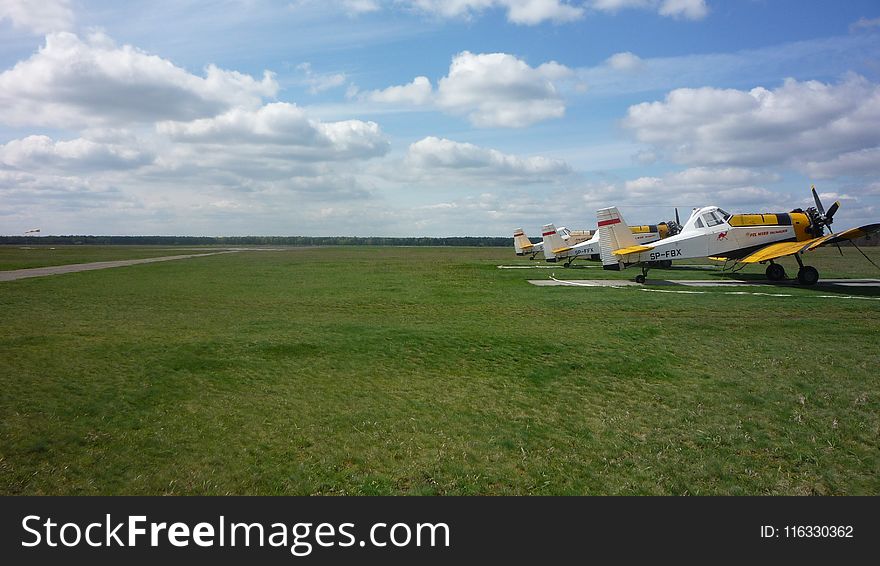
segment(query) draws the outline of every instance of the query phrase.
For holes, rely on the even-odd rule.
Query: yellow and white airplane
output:
[[[642,266],[642,274],[635,277],[637,282],[644,283],[651,263],[665,260],[710,257],[734,262],[734,267],[740,264],[769,263],[765,273],[769,280],[778,281],[787,278],[783,266],[773,261],[783,257],[794,256],[800,267],[797,276],[799,283],[806,285],[816,284],[819,278],[818,270],[802,263],[801,255],[816,248],[880,232],[880,223],[870,224],[837,233],[825,234],[825,228],[829,228],[840,205],[837,201],[826,212],[813,186],[812,192],[816,205],[805,210],[796,209],[788,213],[762,214],[730,214],[717,206],[708,206],[694,210],[679,234],[651,244],[640,244],[633,239],[632,234],[616,207],[597,210],[598,225],[602,247],[600,253],[604,269],[618,270],[633,265]]]
[[[529,255],[531,260],[544,250],[544,241],[533,244],[526,235],[521,227],[514,232],[514,246],[516,255],[520,256]],[[562,240],[573,245],[590,239],[595,234],[591,231],[576,231],[570,230],[565,227],[560,227],[558,232]]]
[[[567,260],[563,265],[568,268],[574,260],[580,258],[596,261],[600,260],[600,252],[601,246],[600,233],[597,229],[590,239],[578,243],[565,240],[559,236],[562,229],[558,230],[551,224],[543,226],[543,250],[546,262],[556,262],[560,260]],[[646,244],[675,235],[681,229],[677,220],[653,225],[629,226],[635,244]],[[671,260],[663,260],[656,263],[658,267],[668,268],[672,264]]]

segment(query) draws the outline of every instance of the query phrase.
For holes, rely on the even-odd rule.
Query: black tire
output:
[[[771,263],[767,268],[765,273],[768,280],[773,281],[780,281],[786,279],[786,274],[783,266],[775,263]]]
[[[798,282],[802,285],[812,285],[816,284],[819,278],[819,273],[814,267],[810,266],[804,266],[799,270],[798,275]]]
[[[571,264],[567,262],[563,264],[564,269],[565,268],[569,268]]]
[[[645,276],[640,274],[635,277],[635,282],[640,284],[644,284],[646,280],[646,278]]]

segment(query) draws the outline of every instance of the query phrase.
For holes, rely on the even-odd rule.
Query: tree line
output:
[[[0,244],[21,245],[134,245],[189,246],[212,245],[226,246],[253,245],[298,246],[447,246],[487,247],[510,247],[513,243],[512,238],[504,237],[361,237],[336,236],[326,237],[304,236],[244,236],[222,237],[190,236],[116,236],[67,235],[63,236],[0,236]]]

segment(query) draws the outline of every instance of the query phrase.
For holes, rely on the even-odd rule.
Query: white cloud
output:
[[[533,68],[513,55],[502,53],[474,54],[466,51],[456,55],[451,62],[448,75],[440,79],[435,90],[427,77],[419,76],[410,83],[362,94],[363,99],[381,103],[432,106],[455,115],[465,115],[474,126],[515,128],[528,126],[543,120],[562,117],[565,111],[565,104],[555,83],[572,75],[571,69],[552,61]]]
[[[630,52],[621,52],[613,55],[606,60],[606,65],[616,70],[631,72],[641,70],[644,66],[644,61],[636,55]]]
[[[356,15],[378,11],[380,7],[376,0],[341,0],[343,7],[350,13]]]
[[[663,0],[658,11],[661,16],[682,17],[687,19],[696,20],[705,18],[708,13],[708,8],[704,0]]]
[[[279,102],[266,105],[256,110],[237,108],[216,117],[186,122],[163,122],[157,125],[158,132],[177,142],[214,145],[223,147],[223,151],[236,152],[243,150],[243,146],[254,146],[257,154],[263,153],[290,160],[317,161],[332,161],[367,158],[383,155],[388,149],[388,142],[376,123],[353,120],[334,122],[322,122],[309,118],[303,110],[293,104]]]
[[[480,183],[489,182],[507,182],[530,183],[568,175],[572,171],[564,161],[537,156],[526,157],[507,154],[491,149],[431,136],[418,141],[410,145],[405,160],[410,172],[420,176],[436,177],[441,171],[444,182],[448,182],[448,175],[464,176],[481,179]]]
[[[68,30],[73,27],[74,17],[68,0],[0,0],[0,20],[9,19],[14,27],[27,29],[36,34],[45,34],[51,32]]]
[[[150,55],[129,45],[118,47],[104,34],[94,34],[84,41],[74,34],[63,32],[47,35],[45,44],[36,54],[0,74],[0,121],[13,125],[88,126],[121,122],[149,122],[166,119],[182,120],[210,116],[234,106],[257,107],[263,98],[275,96],[278,86],[271,73],[265,72],[261,81],[234,71],[224,70],[211,65],[206,68],[204,77],[196,76],[155,55]]]
[[[0,147],[0,163],[22,170],[43,169],[73,171],[103,171],[135,168],[150,163],[153,158],[151,154],[142,150],[121,145],[100,143],[81,138],[68,141],[54,141],[46,136],[31,135],[19,140],[13,140]]]
[[[663,101],[631,105],[623,124],[634,132],[637,140],[650,144],[677,162],[693,165],[766,165],[803,167],[803,163],[833,160],[839,155],[880,146],[880,86],[858,76],[850,76],[838,84],[827,84],[815,81],[799,82],[790,78],[773,91],[759,86],[749,91],[710,88],[672,90]]]
[[[543,120],[563,117],[565,110],[565,105],[553,81],[568,77],[571,72],[568,68],[555,62],[546,63],[534,68],[512,55],[503,53],[475,54],[465,51],[455,56],[450,67],[449,74],[438,82],[436,100],[439,107],[456,114],[464,114],[477,127],[524,127]]]
[[[592,0],[591,5],[593,9],[609,13],[615,13],[624,9],[647,9],[652,10],[663,16],[697,20],[705,18],[708,13],[708,8],[704,0]]]
[[[842,176],[880,176],[880,147],[873,147],[840,154],[831,159],[823,161],[808,161],[804,166],[805,171],[814,178],[828,178]]]
[[[376,102],[394,104],[402,104],[424,105],[430,103],[433,97],[433,89],[430,81],[427,77],[419,76],[414,79],[410,84],[389,87],[383,90],[373,91],[364,95],[366,99]]]
[[[853,33],[861,31],[870,30],[876,28],[880,28],[880,18],[870,19],[863,17],[856,22],[850,25],[849,30]]]
[[[584,13],[583,8],[563,0],[406,0],[399,0],[400,4],[408,5],[417,10],[432,15],[447,18],[469,18],[486,10],[496,8],[506,9],[507,13],[507,19],[512,23],[523,25],[535,25],[548,21],[559,23],[574,21],[580,19]]]
[[[324,91],[339,87],[344,85],[346,81],[346,75],[342,73],[322,74],[314,72],[310,63],[306,62],[297,66],[297,69],[303,72],[305,76],[304,82],[309,86],[309,92],[313,94],[317,94]]]

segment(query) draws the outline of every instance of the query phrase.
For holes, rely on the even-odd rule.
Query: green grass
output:
[[[2,283],[0,296],[4,327],[0,346],[0,494],[880,494],[880,344],[877,290],[862,290],[864,299],[824,298],[828,290],[785,288],[788,298],[720,294],[679,295],[624,289],[538,288],[524,281],[548,276],[550,270],[498,270],[496,264],[530,265],[506,249],[403,248],[327,248],[250,252]],[[811,255],[822,276],[878,276],[878,271],[850,249],[844,262],[832,248]],[[558,278],[632,277],[637,273],[557,268]],[[714,278],[705,271],[655,270],[650,277]]]
[[[30,246],[0,245],[0,271],[82,263],[146,258],[201,253],[209,253],[223,248],[207,246],[189,247],[147,246],[118,246],[64,245],[51,246],[41,245]]]

